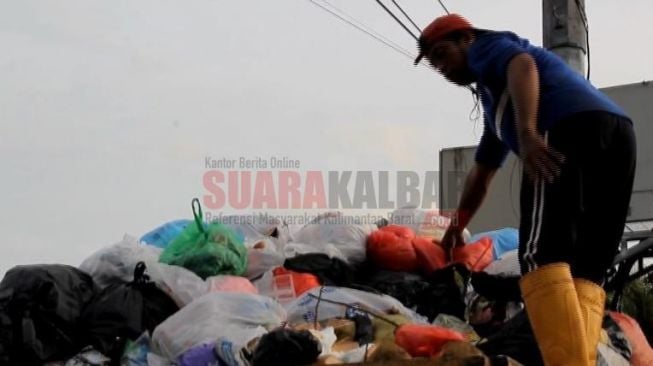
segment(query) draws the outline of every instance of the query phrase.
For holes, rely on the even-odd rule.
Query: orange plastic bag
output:
[[[446,266],[446,257],[444,249],[438,244],[433,242],[431,238],[423,237],[416,237],[412,242],[416,253],[419,266],[425,272],[429,273],[442,268]]]
[[[483,237],[476,242],[459,247],[453,248],[453,261],[459,263],[464,264],[471,272],[480,272],[492,263],[493,259],[492,242],[491,237]]]
[[[371,233],[367,239],[367,255],[378,267],[389,270],[398,271],[413,271],[417,270],[419,265],[417,257],[412,241],[415,236],[411,229],[396,225],[389,225]]]
[[[431,238],[425,237],[416,237],[411,228],[395,225],[390,225],[383,227],[369,235],[367,242],[367,255],[378,267],[389,270],[413,272],[417,270],[422,270],[428,273],[432,272],[445,266],[445,254],[443,249],[438,245],[433,242]]]
[[[445,328],[430,325],[408,324],[404,324],[399,327],[395,334],[395,343],[401,347],[413,357],[432,357],[438,355],[445,344],[452,341],[464,341],[465,339],[461,333]]]
[[[317,277],[308,273],[301,273],[288,270],[283,267],[278,267],[273,270],[274,281],[277,288],[283,288],[285,284],[280,282],[286,282],[291,276],[295,297],[298,297],[302,294],[312,289],[321,285]]]
[[[637,321],[631,317],[625,314],[617,312],[607,311],[612,318],[619,326],[630,343],[632,348],[631,364],[635,366],[648,366],[653,365],[653,350],[647,340],[647,339]]]

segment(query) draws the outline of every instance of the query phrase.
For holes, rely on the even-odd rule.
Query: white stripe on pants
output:
[[[534,257],[538,249],[539,240],[543,218],[544,197],[545,189],[545,182],[541,177],[538,181],[534,182],[533,208],[529,239],[526,245],[524,256],[524,260],[527,266],[529,272],[534,270],[538,267]],[[544,139],[546,145],[548,142],[548,133],[545,133]]]

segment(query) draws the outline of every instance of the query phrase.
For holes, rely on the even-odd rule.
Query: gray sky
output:
[[[475,144],[482,128],[469,121],[472,99],[465,90],[447,84],[439,75],[425,68],[414,68],[410,60],[325,13],[307,0],[264,1],[74,0],[0,1],[0,168],[2,172],[0,228],[3,250],[0,260],[0,274],[15,264],[56,262],[76,265],[99,247],[119,241],[124,233],[139,235],[166,221],[189,216],[190,198],[206,193],[202,185],[205,156],[233,158],[283,156],[301,160],[302,169],[347,170],[437,170],[437,153],[440,148]],[[643,0],[620,1],[588,1],[593,82],[600,87],[650,80],[653,51],[641,41],[651,39],[649,3]],[[512,30],[541,45],[541,6],[539,1],[446,1],[450,10],[466,15],[477,27]],[[370,0],[331,0],[332,3],[414,53],[414,42]],[[401,1],[422,26],[442,12],[435,0]]]

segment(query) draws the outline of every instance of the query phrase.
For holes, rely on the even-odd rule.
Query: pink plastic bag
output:
[[[653,365],[653,350],[649,344],[646,337],[643,332],[637,321],[628,315],[622,313],[609,311],[608,313],[619,326],[630,343],[632,347],[632,352],[631,363],[635,366],[648,366]]]
[[[207,278],[208,292],[230,292],[241,293],[258,294],[258,290],[247,278],[236,276],[222,275]]]

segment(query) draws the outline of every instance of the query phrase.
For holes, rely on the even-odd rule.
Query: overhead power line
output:
[[[373,29],[357,20],[347,13],[331,4],[326,0],[309,0],[311,3],[351,26],[364,33],[404,56],[412,60],[414,57],[411,53],[395,43],[383,36]],[[327,4],[325,6],[321,3]]]
[[[417,41],[418,40],[418,36],[413,33],[393,12],[380,0],[376,0],[376,1],[393,19],[410,35]]]
[[[437,0],[441,7],[442,7],[446,14],[450,14],[449,10],[447,8],[442,1],[443,0]]]
[[[393,3],[410,23],[414,26],[417,31],[418,34],[422,33],[421,32],[421,30],[411,18],[403,9],[395,0],[392,0]]]

